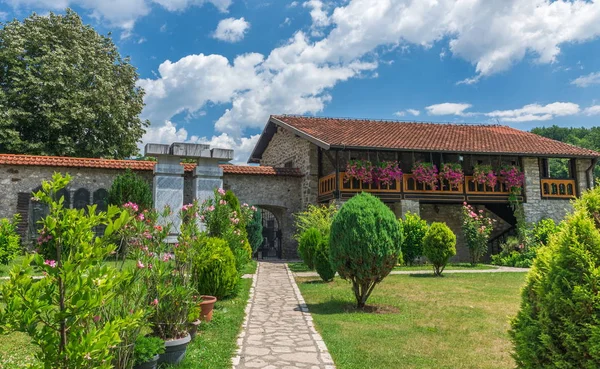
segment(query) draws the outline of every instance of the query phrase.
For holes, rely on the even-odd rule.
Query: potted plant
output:
[[[464,173],[462,169],[462,165],[459,163],[444,163],[442,169],[440,173],[440,178],[447,180],[450,185],[452,189],[458,189],[464,180]]]
[[[156,369],[158,366],[159,355],[165,352],[164,342],[158,337],[146,336],[139,336],[135,342],[134,355],[134,364],[133,369]]]
[[[191,339],[188,330],[188,318],[189,308],[193,304],[192,296],[196,293],[191,284],[190,277],[191,254],[192,250],[189,243],[192,238],[189,234],[196,231],[196,220],[197,206],[182,209],[180,213],[182,221],[178,243],[172,245],[167,243],[166,238],[172,225],[168,224],[162,226],[157,224],[157,219],[167,219],[171,210],[167,208],[160,216],[155,212],[148,212],[140,223],[144,224],[145,229],[140,230],[140,236],[133,255],[137,259],[136,268],[148,270],[143,277],[143,282],[147,289],[147,304],[151,309],[151,314],[149,318],[153,331],[152,335],[158,337],[164,341],[165,351],[159,358],[159,363],[178,364],[185,356],[187,346]]]
[[[522,188],[524,181],[524,174],[518,167],[514,166],[504,166],[500,171],[500,175],[502,176],[502,180],[505,184],[510,190],[512,192],[516,194],[520,193],[520,189]]]
[[[192,340],[194,340],[198,330],[198,328],[201,322],[200,317],[200,307],[196,302],[190,306],[188,314],[188,331]],[[194,302],[195,302],[198,296],[193,296]]]
[[[486,185],[492,188],[496,186],[497,181],[497,177],[493,170],[491,165],[475,165],[473,175],[473,182],[480,184]]]
[[[396,181],[401,180],[403,174],[398,162],[396,161],[384,161],[379,163],[373,167],[372,176],[374,181],[388,186],[392,184]]]
[[[412,169],[412,173],[416,181],[430,186],[432,190],[436,190],[438,185],[438,169],[436,165],[432,163],[426,162],[418,162],[414,164]]]
[[[353,179],[369,184],[373,182],[373,167],[372,163],[368,160],[350,160],[346,167],[345,177],[345,181],[347,182]]]

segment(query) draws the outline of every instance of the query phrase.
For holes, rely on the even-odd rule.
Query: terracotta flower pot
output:
[[[188,324],[190,325],[189,326],[188,331],[190,335],[192,340],[194,340],[194,339],[197,334],[198,328],[201,323],[201,320],[197,320]]]
[[[191,340],[191,338],[189,334],[182,338],[165,341],[165,352],[160,355],[158,362],[160,364],[164,363],[171,364],[179,364],[185,357],[187,346]]]
[[[213,296],[203,295],[201,296],[202,300],[199,304],[201,309],[200,320],[208,322],[212,321],[212,317],[214,305],[217,300],[217,298]]]

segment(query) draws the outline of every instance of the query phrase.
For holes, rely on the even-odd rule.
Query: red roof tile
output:
[[[306,135],[316,143],[329,148],[373,148],[415,151],[433,151],[465,153],[483,153],[578,157],[600,157],[600,153],[543,137],[532,133],[501,125],[479,125],[426,123],[314,117],[282,115],[271,116],[271,121],[278,125],[286,126]]]
[[[89,158],[83,158],[48,156],[25,155],[11,154],[0,154],[0,165],[44,166],[63,167],[96,168],[113,169],[152,170],[156,162],[152,161],[132,160],[124,160]],[[221,165],[225,174],[231,174],[259,175],[294,176],[302,176],[301,172],[296,168],[279,168],[267,166],[249,166]],[[196,165],[192,163],[184,163],[185,171],[192,171]]]

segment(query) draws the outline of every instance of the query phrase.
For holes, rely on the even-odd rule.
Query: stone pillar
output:
[[[576,168],[576,172],[574,176],[577,181],[577,188],[579,196],[588,189],[588,181],[593,187],[593,178],[588,178],[588,173],[585,171],[590,167],[591,163],[591,159],[576,159],[576,163],[575,168]]]
[[[543,216],[541,209],[541,192],[540,175],[539,162],[538,158],[532,157],[526,157],[522,159],[523,166],[523,170],[525,177],[524,191],[525,195],[525,203],[523,204],[523,208],[525,215],[526,222],[538,222]]]
[[[205,201],[214,197],[214,190],[223,187],[223,171],[218,164],[223,161],[228,161],[233,159],[233,150],[221,149],[215,148],[209,151],[208,146],[200,152],[200,156],[197,160],[197,165],[194,170],[192,183],[194,194],[194,198],[201,204]],[[204,224],[199,223],[200,230],[204,230]]]

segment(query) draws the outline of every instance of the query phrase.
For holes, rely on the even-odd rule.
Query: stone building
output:
[[[457,235],[458,240],[456,261],[469,260],[461,230],[461,204],[466,201],[480,209],[486,209],[497,222],[490,243],[490,253],[498,252],[499,244],[515,231],[515,217],[509,205],[509,189],[501,181],[493,187],[473,182],[473,169],[479,165],[491,165],[495,170],[504,165],[518,166],[525,174],[524,189],[519,197],[523,204],[527,221],[534,222],[546,217],[559,221],[571,208],[570,200],[593,186],[592,170],[599,157],[600,153],[559,142],[505,126],[414,123],[291,116],[271,116],[248,161],[259,166],[239,166],[221,163],[223,188],[233,190],[241,201],[261,207],[268,249],[271,255],[288,259],[297,257],[293,215],[311,204],[335,202],[342,203],[359,192],[365,191],[376,195],[400,217],[408,211],[419,214],[428,222],[445,221]],[[73,158],[0,154],[0,217],[7,217],[18,212],[23,216],[19,231],[26,237],[36,237],[36,221],[42,214],[30,200],[32,192],[55,171],[73,175],[73,183],[62,193],[69,207],[80,208],[92,203],[105,207],[108,188],[116,176],[128,168],[144,177],[151,185],[156,175],[155,162],[149,161]],[[403,172],[402,178],[387,185],[373,183],[367,184],[344,176],[349,160],[369,160],[373,162],[398,161]],[[456,188],[443,181],[435,189],[416,180],[411,170],[415,162],[429,162],[439,167],[444,163],[459,163],[465,174],[464,179]],[[198,194],[196,164],[183,164],[183,170],[172,172],[183,177],[183,203],[190,203]],[[554,159],[568,163],[569,173],[565,178],[558,178],[549,170]]]
[[[498,252],[499,244],[515,231],[516,220],[509,204],[510,189],[500,181],[493,187],[473,182],[474,166],[489,165],[496,170],[506,165],[519,167],[525,174],[524,189],[518,199],[522,201],[527,222],[535,222],[547,217],[559,222],[571,208],[570,200],[593,186],[592,170],[600,156],[598,152],[581,148],[501,125],[438,124],[327,118],[282,115],[271,116],[249,160],[262,166],[297,167],[303,175],[301,182],[302,207],[310,203],[343,202],[359,192],[366,191],[378,196],[400,217],[408,211],[419,214],[428,222],[439,221],[446,222],[457,235],[457,255],[454,260],[465,261],[469,259],[461,229],[461,206],[464,201],[486,211],[497,221],[490,243],[490,253]],[[403,174],[402,178],[389,185],[363,183],[355,179],[348,180],[344,173],[349,160],[368,160],[372,162],[399,161]],[[465,174],[464,181],[454,188],[444,181],[436,189],[417,181],[411,171],[416,162],[429,162],[441,168],[444,163],[459,163]],[[566,161],[570,172],[565,178],[556,178],[549,168],[553,160]]]

